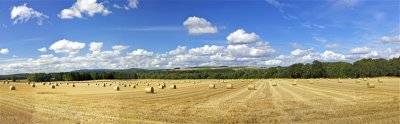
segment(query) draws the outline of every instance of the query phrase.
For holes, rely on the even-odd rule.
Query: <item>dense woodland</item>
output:
[[[257,68],[259,69],[234,69],[230,68],[220,69],[185,70],[187,71],[178,70],[123,70],[107,72],[74,72],[52,73],[43,73],[25,74],[14,75],[7,79],[21,79],[26,78],[30,81],[42,82],[51,81],[76,81],[87,80],[110,79],[231,79],[274,78],[351,78],[367,77],[390,76],[395,76],[400,77],[400,57],[388,60],[382,59],[363,59],[353,63],[341,62],[323,62],[315,61],[306,64],[300,63],[294,64],[287,67]]]

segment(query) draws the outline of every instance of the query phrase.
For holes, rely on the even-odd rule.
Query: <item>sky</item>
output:
[[[63,72],[81,69],[123,69],[132,68],[155,69],[166,69],[178,67],[211,66],[252,66],[263,67],[286,66],[296,63],[310,63],[314,60],[326,62],[335,62],[339,61],[352,62],[364,58],[380,58],[389,59],[400,56],[400,1],[396,0],[253,0],[63,0],[59,1],[39,0],[0,0],[0,75],[22,73],[47,72]]]

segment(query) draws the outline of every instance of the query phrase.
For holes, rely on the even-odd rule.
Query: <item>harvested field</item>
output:
[[[356,84],[356,79],[341,79],[342,83],[338,83],[338,79],[311,79],[312,84],[306,79],[300,79],[293,85],[294,79],[277,79],[223,80],[135,80],[87,81],[75,82],[75,88],[65,82],[51,89],[49,85],[37,85],[33,87],[25,82],[5,84],[0,84],[0,123],[121,123],[250,123],[400,123],[400,78],[393,78],[381,77],[382,83],[378,83],[377,79],[371,78],[370,82],[375,84],[375,88],[368,88],[366,80]],[[145,92],[146,87],[154,87],[163,82],[168,86],[175,84],[179,88],[173,89],[168,88],[162,89],[154,88],[154,93],[150,94]],[[113,88],[120,85],[130,85],[136,85],[136,88],[120,86],[120,90],[116,92]],[[248,84],[255,84],[255,90],[248,90]],[[234,89],[227,89],[226,84],[232,84]],[[215,89],[210,89],[209,84],[215,84]],[[11,85],[16,87],[16,90],[8,90]],[[95,85],[100,82],[105,85]],[[277,86],[271,85],[278,82]]]

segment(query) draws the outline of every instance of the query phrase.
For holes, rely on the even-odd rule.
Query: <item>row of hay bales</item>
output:
[[[360,79],[355,79],[356,84],[357,83],[361,83],[359,82],[363,81],[367,82],[367,87],[370,88],[375,88],[375,84],[367,81],[369,81],[369,78],[358,78]],[[292,85],[296,86],[294,85],[298,85],[297,84],[298,79],[297,79],[293,81],[292,84]],[[313,84],[313,81],[309,79],[307,80],[309,84]],[[340,79],[342,78],[338,78],[338,82],[337,80],[338,83],[342,83],[344,82]],[[376,81],[379,83],[383,83],[383,80],[379,79]],[[330,81],[330,79],[327,80]]]

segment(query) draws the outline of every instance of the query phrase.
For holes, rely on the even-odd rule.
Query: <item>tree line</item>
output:
[[[180,70],[132,70],[105,72],[75,72],[53,73],[38,73],[30,74],[26,77],[30,81],[42,82],[51,81],[76,81],[87,80],[110,79],[251,79],[274,78],[352,78],[367,77],[390,76],[395,76],[400,77],[400,57],[399,57],[388,60],[384,59],[365,59],[359,60],[353,63],[341,62],[321,62],[316,60],[311,63],[305,63],[307,64],[299,63],[293,64],[287,67],[278,67],[251,69],[231,69],[227,68],[223,69],[193,70],[188,70],[184,71]]]

